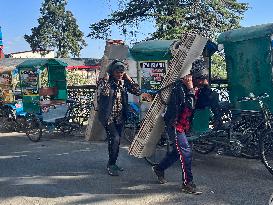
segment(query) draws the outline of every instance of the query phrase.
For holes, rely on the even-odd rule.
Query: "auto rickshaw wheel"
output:
[[[42,136],[42,126],[40,121],[37,117],[33,116],[29,116],[31,117],[27,117],[26,122],[26,126],[25,131],[27,136],[30,140],[34,142],[38,142]]]
[[[262,161],[265,166],[272,175],[273,173],[273,131],[269,130],[268,132],[262,133],[260,141],[260,148]]]
[[[17,119],[17,131],[21,132],[25,131],[26,125],[26,123],[27,121],[25,116],[18,116]]]
[[[9,107],[7,106],[3,106],[1,109],[0,117],[1,127],[4,131],[12,132],[15,131],[15,127],[16,123],[15,114],[13,110]]]

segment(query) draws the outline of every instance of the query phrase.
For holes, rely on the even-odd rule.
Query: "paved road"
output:
[[[43,205],[64,204],[68,205],[97,204],[122,204],[160,204],[207,205],[257,205],[267,205],[273,192],[273,178],[259,161],[242,159],[216,155],[195,155],[193,165],[195,180],[204,193],[198,197],[181,193],[179,189],[180,169],[178,164],[166,172],[166,176],[170,183],[163,185],[157,184],[150,166],[142,159],[137,159],[128,155],[126,146],[122,146],[119,161],[126,171],[119,177],[111,177],[107,175],[105,168],[107,161],[106,143],[90,143],[78,138],[43,138],[39,143],[32,143],[25,136],[21,136],[17,133],[8,134],[0,133],[0,205]]]

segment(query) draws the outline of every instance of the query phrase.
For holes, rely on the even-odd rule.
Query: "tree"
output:
[[[217,53],[212,56],[212,65],[211,69],[212,79],[216,80],[217,79],[227,79],[227,75],[226,66],[224,55],[223,53]]]
[[[84,39],[83,40],[84,35],[77,24],[75,19],[71,11],[68,11],[64,8],[67,4],[67,0],[44,0],[44,1],[40,10],[41,16],[38,20],[38,26],[31,29],[32,33],[31,35],[24,35],[25,40],[29,43],[32,50],[35,51],[42,51],[44,52],[53,49],[57,49],[57,57],[68,57],[70,53],[73,56],[79,56],[81,51],[83,47],[87,45]]]
[[[238,3],[237,0],[130,0],[126,1],[118,0],[120,4],[119,10],[113,12],[110,17],[90,25],[91,31],[88,36],[92,38],[107,39],[111,25],[118,25],[122,30],[123,34],[130,34],[135,35],[138,31],[140,22],[149,20],[155,23],[156,32],[152,33],[150,39],[174,39],[179,37],[182,32],[189,31],[196,32],[210,38],[214,38],[217,34],[227,30],[239,27],[240,20],[241,20],[244,13],[248,8],[248,3]]]

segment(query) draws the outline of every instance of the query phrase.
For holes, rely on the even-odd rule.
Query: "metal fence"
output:
[[[222,101],[228,101],[229,103],[229,98],[228,81],[226,80],[222,80],[222,79],[220,80],[212,80],[211,83],[211,88],[219,94],[219,100]]]
[[[82,86],[68,86],[68,98],[76,101],[77,103],[77,107],[76,105],[73,111],[73,112],[75,120],[83,125],[86,121],[87,123],[90,113],[91,109],[93,108],[93,104],[94,94],[96,90],[96,85],[84,85]]]

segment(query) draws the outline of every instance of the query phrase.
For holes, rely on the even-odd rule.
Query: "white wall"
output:
[[[39,52],[25,51],[27,52],[13,53],[11,54],[11,58],[54,58],[55,53],[53,52],[55,51],[51,51],[47,54],[43,56],[42,56],[40,52]]]
[[[137,63],[136,61],[129,59],[131,60],[126,60],[128,65],[129,70],[126,72],[128,73],[130,77],[132,77],[135,82],[139,83],[137,77]],[[135,96],[129,93],[128,98],[129,102],[134,102],[138,103],[139,101],[139,97],[137,96]]]

